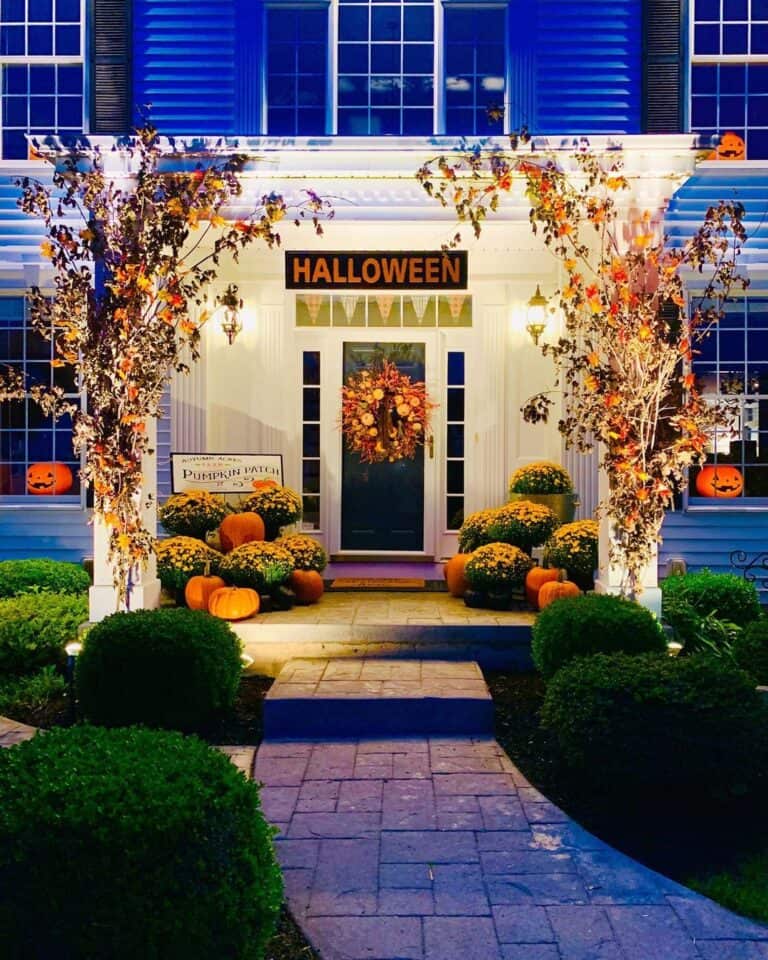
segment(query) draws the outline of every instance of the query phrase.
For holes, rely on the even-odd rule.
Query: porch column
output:
[[[89,591],[89,622],[97,622],[124,607],[118,604],[117,592],[113,584],[112,567],[108,559],[108,533],[106,525],[94,515],[93,524],[93,585]],[[157,422],[152,418],[147,424],[149,448],[142,461],[143,484],[142,497],[144,502],[143,521],[148,530],[155,536],[157,525],[157,469],[156,454]],[[145,570],[140,570],[138,582],[133,584],[130,595],[130,610],[159,607],[161,585],[156,573],[156,560],[153,553]]]
[[[612,536],[612,520],[607,517],[601,517],[599,525],[598,565],[598,576],[595,582],[595,592],[618,594],[626,580],[626,569],[609,562],[609,547]],[[651,610],[657,617],[661,617],[661,591],[658,584],[658,574],[657,547],[654,547],[651,559],[641,575],[642,593],[637,597],[637,601]],[[599,473],[599,494],[601,502],[607,496],[609,488],[607,473],[601,469]]]

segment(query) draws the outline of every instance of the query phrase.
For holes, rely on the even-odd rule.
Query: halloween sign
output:
[[[385,252],[329,252],[285,251],[286,289],[396,289],[445,290],[467,289],[468,267],[466,251],[441,251],[419,252],[407,251]]]

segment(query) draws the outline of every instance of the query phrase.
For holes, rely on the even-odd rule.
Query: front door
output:
[[[425,541],[425,447],[419,446],[413,459],[405,458],[392,462],[364,463],[357,452],[350,451],[344,442],[342,446],[341,549],[345,551],[379,552],[423,552]],[[343,380],[353,373],[373,367],[384,360],[394,363],[401,372],[415,381],[426,381],[426,348],[424,343],[344,342],[343,347]]]

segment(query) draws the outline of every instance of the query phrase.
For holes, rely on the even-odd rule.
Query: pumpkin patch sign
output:
[[[255,454],[171,453],[173,492],[201,490],[223,494],[230,493],[250,494],[269,485],[283,486],[283,471],[282,454]]]

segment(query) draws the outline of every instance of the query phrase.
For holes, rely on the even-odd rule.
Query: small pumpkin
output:
[[[540,611],[556,600],[563,598],[577,596],[582,593],[579,587],[574,583],[565,579],[564,571],[560,570],[558,573],[558,579],[549,581],[544,583],[539,590],[538,597],[538,605]]]
[[[226,586],[226,582],[219,576],[210,574],[210,563],[206,563],[203,574],[191,577],[185,587],[184,594],[185,602],[190,609],[208,611],[210,597],[213,592]]]
[[[279,485],[276,481],[269,479],[263,480],[254,480],[251,485],[255,492],[261,491],[272,488],[278,487]]]
[[[245,619],[258,613],[260,606],[260,597],[257,591],[250,588],[236,587],[224,587],[214,590],[208,601],[208,612],[222,619],[235,621]]]
[[[247,511],[242,513],[230,514],[223,520],[218,529],[219,538],[223,552],[228,553],[234,549],[248,542],[265,540],[265,528],[263,520],[257,513]]]
[[[321,574],[314,570],[304,570],[298,569],[293,571],[289,579],[289,585],[295,596],[297,602],[301,604],[311,604],[317,602],[324,593],[324,583]]]
[[[445,562],[444,567],[444,576],[447,584],[448,590],[451,596],[459,598],[463,596],[467,589],[469,589],[469,584],[465,575],[465,567],[471,556],[471,553],[458,553]]]
[[[538,609],[539,605],[539,591],[544,584],[550,582],[557,581],[559,576],[560,571],[556,568],[547,568],[535,566],[527,573],[525,581],[525,588],[526,598],[528,602],[534,609]]]
[[[744,486],[744,480],[741,471],[736,467],[725,464],[711,464],[703,466],[697,475],[695,483],[696,490],[699,495],[708,497],[731,498],[737,497],[742,493]]]
[[[26,484],[28,493],[35,495],[60,495],[65,494],[72,488],[73,482],[72,472],[66,464],[55,462],[41,462],[31,464],[27,471]]]

